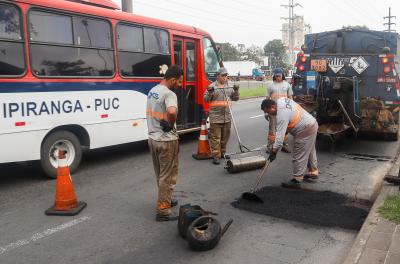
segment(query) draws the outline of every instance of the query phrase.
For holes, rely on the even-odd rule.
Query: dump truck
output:
[[[365,133],[394,140],[398,140],[400,100],[399,84],[400,42],[399,34],[392,32],[386,32],[363,29],[344,28],[339,30],[305,35],[305,43],[302,47],[302,51],[297,56],[293,78],[292,82],[295,100],[316,116],[319,123],[319,134],[326,135],[334,141],[340,135],[347,131],[352,131],[356,134]]]

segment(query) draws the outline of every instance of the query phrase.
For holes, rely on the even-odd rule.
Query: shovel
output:
[[[250,191],[251,192],[244,192],[241,197],[241,199],[242,199],[258,203],[264,203],[264,201],[257,195],[255,193],[257,190],[257,188],[266,172],[268,169],[271,162],[268,159],[261,173],[258,175],[256,183]]]

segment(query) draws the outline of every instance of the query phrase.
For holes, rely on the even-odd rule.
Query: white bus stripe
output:
[[[63,230],[73,226],[90,219],[89,215],[84,217],[78,218],[65,223],[46,230],[42,232],[37,233],[33,235],[28,239],[22,239],[15,242],[13,242],[3,247],[0,247],[0,255],[1,255],[7,252],[36,241],[43,238],[47,237],[55,233]]]

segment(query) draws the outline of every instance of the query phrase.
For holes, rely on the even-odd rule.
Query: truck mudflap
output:
[[[373,98],[365,98],[361,100],[360,104],[361,114],[361,118],[359,130],[360,132],[369,133],[387,134],[394,139],[397,140],[399,127],[399,113],[400,107],[391,105],[385,105],[385,102],[381,100]]]

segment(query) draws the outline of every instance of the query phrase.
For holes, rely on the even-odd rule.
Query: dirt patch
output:
[[[232,206],[236,208],[283,219],[321,226],[336,227],[359,230],[368,214],[369,208],[364,205],[360,206],[343,195],[327,191],[322,192],[314,191],[294,190],[277,187],[264,187],[257,192],[257,195],[263,199],[264,203],[255,203],[240,199],[232,203]]]

